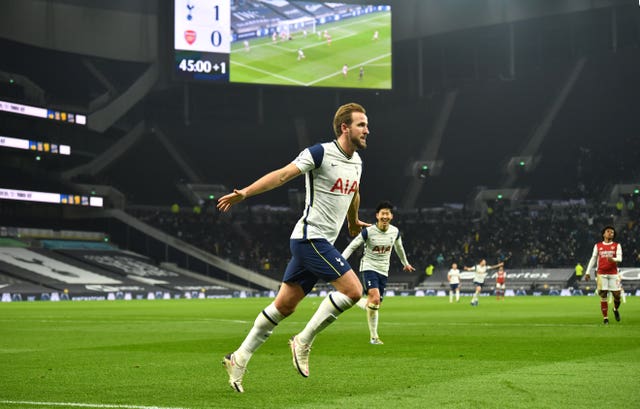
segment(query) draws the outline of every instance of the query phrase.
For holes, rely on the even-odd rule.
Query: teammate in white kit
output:
[[[459,289],[460,281],[460,271],[458,268],[457,263],[453,263],[450,270],[448,271],[447,278],[450,286],[449,297],[449,302],[452,303],[453,299],[454,291],[455,295],[456,302],[459,302],[460,296],[460,287]]]
[[[369,132],[366,111],[360,104],[350,103],[340,106],[334,117],[333,124],[336,140],[312,146],[303,150],[292,162],[280,169],[270,172],[243,189],[236,189],[218,200],[217,208],[224,212],[245,199],[281,186],[301,174],[305,174],[306,199],[303,213],[294,228],[290,238],[290,246],[292,257],[287,266],[280,289],[274,301],[259,313],[250,331],[238,349],[224,357],[222,362],[228,372],[230,385],[236,392],[245,392],[242,384],[247,365],[255,351],[264,343],[278,323],[293,313],[299,303],[314,286],[319,279],[330,282],[337,291],[332,292],[323,300],[315,313],[301,332],[291,338],[289,342],[294,366],[303,377],[309,377],[309,354],[311,346],[317,334],[337,319],[340,314],[355,304],[361,297],[363,289],[359,279],[334,245],[346,217],[350,234],[354,236],[369,225],[359,220],[358,213],[360,200],[359,187],[362,169],[362,163],[357,150],[366,148]]]
[[[341,254],[346,260],[357,249],[364,244],[364,254],[360,263],[360,272],[363,276],[367,298],[363,298],[357,303],[361,308],[366,309],[370,334],[370,344],[383,344],[378,335],[378,312],[383,298],[389,272],[391,251],[392,247],[400,259],[404,271],[414,272],[415,268],[408,262],[400,234],[399,229],[390,223],[393,218],[393,206],[390,202],[384,201],[379,204],[376,209],[376,224],[366,228],[352,241]]]
[[[478,306],[478,297],[482,289],[488,270],[497,268],[504,265],[502,262],[492,266],[487,266],[485,259],[481,259],[478,264],[473,267],[464,267],[465,271],[475,271],[473,282],[475,286],[475,291],[471,303],[472,306]]]

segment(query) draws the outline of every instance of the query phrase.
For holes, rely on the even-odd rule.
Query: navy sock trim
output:
[[[267,319],[272,323],[275,325],[278,325],[278,323],[276,322],[269,316],[268,315],[263,309],[262,312],[262,313],[266,319]]]
[[[332,294],[329,294],[329,298],[335,309],[336,308],[340,313],[344,312],[334,301],[331,295]]]

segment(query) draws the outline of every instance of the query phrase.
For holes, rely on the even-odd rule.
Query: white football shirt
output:
[[[460,270],[458,269],[450,269],[448,273],[449,281],[450,284],[459,284],[460,282]]]
[[[333,244],[337,238],[345,219],[354,194],[358,192],[362,170],[362,161],[357,151],[350,157],[345,153],[335,140],[334,141],[315,145],[303,150],[293,162],[305,175],[305,187],[306,191],[305,208],[302,216],[295,226],[291,235],[291,239],[312,239],[323,238]]]
[[[380,230],[375,224],[362,230],[361,234],[357,235],[342,253],[343,256],[346,260],[360,245],[364,244],[364,253],[360,263],[360,272],[369,270],[374,271],[387,277],[388,275],[390,264],[391,249],[393,248],[404,266],[409,265],[398,228],[390,224],[386,231]]]
[[[473,282],[484,283],[485,279],[487,275],[488,266],[486,265],[483,266],[479,264],[475,266],[475,272]]]

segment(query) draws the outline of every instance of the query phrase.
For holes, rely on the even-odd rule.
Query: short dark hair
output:
[[[383,201],[379,203],[376,208],[376,213],[383,209],[388,209],[391,211],[393,211],[394,207],[392,203],[389,201]]]
[[[614,227],[609,225],[603,228],[601,232],[601,236],[604,237],[604,234],[607,229],[609,229],[613,230],[614,234],[613,237],[615,240],[616,231]]]

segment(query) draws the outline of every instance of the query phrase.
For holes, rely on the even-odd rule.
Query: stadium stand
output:
[[[299,8],[287,1],[271,0],[261,0],[264,5],[273,10],[283,18],[291,20],[303,18],[309,16],[303,10]]]
[[[1,229],[4,236],[0,248],[0,292],[19,295],[22,299],[55,293],[67,295],[73,299],[86,298],[106,298],[110,295],[121,297],[128,293],[129,297],[138,298],[153,294],[153,298],[196,297],[202,295],[208,297],[227,296],[235,291],[251,292],[255,290],[197,274],[170,264],[160,266],[147,257],[127,251],[123,251],[104,241],[92,241],[91,238],[104,237],[104,234],[78,231],[61,231],[55,232],[44,229],[5,228]],[[38,237],[48,237],[57,235],[77,238],[73,240],[47,239],[38,239]],[[5,236],[11,234],[23,236],[20,240]],[[79,240],[82,235],[87,240]]]
[[[610,197],[612,185],[636,183],[640,178],[640,120],[633,103],[640,70],[635,21],[620,11],[617,46],[612,48],[609,8],[578,15],[552,15],[510,23],[518,46],[514,55],[509,54],[507,27],[502,23],[394,41],[394,91],[381,93],[355,90],[284,89],[280,87],[210,87],[159,80],[154,89],[128,101],[132,106],[101,130],[0,113],[0,136],[37,135],[58,144],[72,145],[70,157],[44,155],[37,161],[33,152],[0,147],[1,188],[68,191],[83,186],[93,191],[105,186],[123,199],[107,198],[107,211],[79,211],[47,205],[0,201],[0,225],[48,229],[92,229],[110,236],[113,249],[96,242],[37,238],[2,245],[0,286],[23,289],[32,295],[70,290],[71,294],[103,294],[105,286],[135,287],[134,294],[196,291],[203,287],[209,296],[236,291],[273,291],[289,259],[288,236],[300,213],[302,180],[252,199],[225,216],[214,211],[215,199],[193,204],[178,185],[194,182],[233,188],[250,183],[256,172],[281,167],[305,146],[332,138],[330,123],[336,103],[355,99],[368,107],[371,123],[370,147],[362,153],[366,170],[362,182],[362,219],[373,222],[373,209],[379,200],[390,199],[399,206],[416,180],[413,165],[436,132],[443,105],[455,94],[434,158],[442,162],[439,172],[423,179],[413,207],[397,209],[395,223],[401,229],[409,259],[419,272],[406,274],[393,255],[390,286],[398,291],[443,286],[442,275],[453,261],[470,266],[480,258],[507,262],[507,271],[561,270],[560,280],[522,282],[522,288],[539,291],[574,283],[569,275],[577,261],[586,262],[601,225],[614,224],[625,250],[624,268],[640,266],[638,219],[640,193]],[[21,88],[0,87],[1,98],[24,103],[35,101],[82,108],[94,114],[128,89],[149,67],[149,63],[119,61],[67,53],[0,39],[0,45],[8,54],[25,57],[1,60],[0,71],[25,81]],[[231,21],[235,34],[276,28],[278,21],[310,15],[317,19],[350,10],[343,2],[312,6],[310,2],[240,0],[233,2]],[[580,60],[585,64],[541,141],[536,168],[517,175],[511,187],[527,190],[527,198],[486,201],[481,208],[473,200],[482,189],[503,187],[507,165],[539,127]],[[335,245],[343,249],[350,239],[344,231]],[[424,267],[434,265],[434,276],[424,280]],[[52,61],[45,71],[33,61]],[[422,55],[423,71],[417,74],[417,56]],[[354,254],[350,264],[357,267],[359,254]]]
[[[234,3],[231,8],[231,30],[239,36],[245,33],[255,32],[265,27],[277,26],[277,22],[282,18],[279,15],[260,1],[252,1],[248,0]]]

